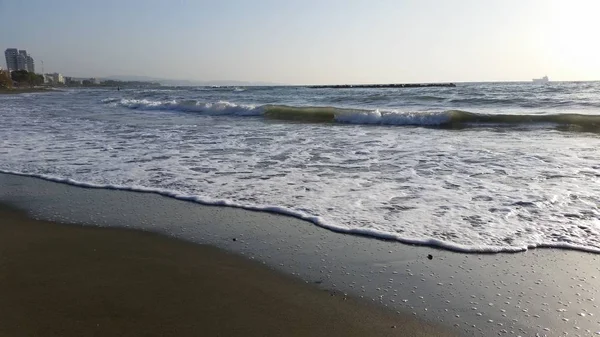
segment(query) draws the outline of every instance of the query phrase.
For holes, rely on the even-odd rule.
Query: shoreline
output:
[[[177,238],[197,244],[206,244],[246,257],[312,284],[318,289],[347,294],[352,298],[363,299],[393,311],[402,316],[408,314],[426,322],[444,325],[465,336],[487,336],[500,334],[531,335],[591,334],[596,332],[600,315],[596,298],[600,298],[600,293],[595,285],[600,276],[600,255],[559,249],[541,249],[515,254],[466,254],[357,236],[334,233],[298,219],[279,215],[219,206],[206,206],[149,193],[78,187],[31,177],[0,174],[0,201],[25,210],[34,218],[98,227],[131,228]]]
[[[440,328],[426,324],[408,315],[399,315],[367,303],[316,288],[255,262],[210,246],[195,244],[147,232],[118,228],[97,228],[63,224],[29,218],[22,212],[0,204],[0,272],[0,335],[13,336],[83,336],[87,335],[174,336],[215,335],[240,336],[407,336],[452,336]]]
[[[517,254],[536,249],[561,249],[589,253],[600,254],[600,249],[565,243],[530,245],[526,247],[511,246],[507,247],[494,246],[476,247],[462,245],[434,239],[415,239],[402,237],[389,233],[371,229],[346,229],[325,224],[317,216],[309,216],[291,209],[275,206],[269,206],[261,207],[248,205],[234,204],[224,200],[210,201],[197,197],[160,189],[99,185],[42,175],[28,174],[0,169],[0,174],[5,174],[44,180],[50,182],[59,183],[81,188],[101,189],[139,193],[147,193],[186,202],[192,202],[202,206],[230,207],[248,211],[262,212],[286,217],[290,217],[311,223],[316,226],[337,234],[359,236],[371,239],[394,242],[410,246],[416,246],[447,251],[456,253],[477,255],[484,254]]]
[[[0,89],[0,95],[5,95],[31,93],[42,93],[53,92],[57,90],[50,88],[18,88],[6,89],[2,88],[4,89]]]

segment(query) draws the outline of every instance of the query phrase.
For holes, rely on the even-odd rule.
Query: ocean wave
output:
[[[120,98],[116,98],[110,97],[112,98],[106,98],[101,100],[100,102],[103,103],[107,104],[108,103],[113,103],[117,102],[121,100]]]
[[[263,115],[268,118],[312,122],[323,122],[374,125],[407,126],[418,126],[456,129],[472,127],[507,126],[530,126],[534,125],[560,127],[573,131],[600,131],[600,115],[572,114],[486,114],[457,110],[410,112],[399,111],[347,109],[327,107],[299,107],[277,106],[265,106]]]
[[[131,109],[150,110],[165,110],[201,113],[209,115],[228,115],[251,116],[257,116],[262,114],[262,108],[251,105],[239,105],[225,101],[221,101],[213,103],[205,103],[194,100],[185,100],[179,101],[175,100],[163,101],[155,101],[144,99],[121,99],[117,101],[110,101],[107,103],[116,103],[116,105]]]
[[[155,101],[144,99],[115,99],[111,98],[102,101],[103,103],[115,105],[135,110],[161,110],[200,113],[205,115],[252,116],[261,116],[268,119],[315,123],[333,123],[400,126],[417,126],[447,128],[456,129],[474,127],[533,125],[557,127],[572,131],[600,131],[600,115],[564,113],[550,114],[485,114],[459,110],[431,111],[421,111],[373,110],[331,107],[320,107],[310,106],[304,107],[280,105],[264,105],[260,106],[237,104],[225,101],[221,101],[214,103],[206,103],[195,100],[183,100]]]

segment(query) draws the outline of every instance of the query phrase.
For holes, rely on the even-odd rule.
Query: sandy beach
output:
[[[224,334],[257,335],[292,327],[302,335],[316,335],[333,331],[342,335],[427,334],[441,336],[452,333],[463,336],[562,336],[592,336],[600,330],[597,281],[600,277],[599,255],[561,249],[539,249],[513,254],[464,254],[332,232],[295,218],[228,207],[206,206],[153,194],[97,188],[84,188],[18,175],[0,174],[0,202],[26,211],[30,217],[75,225],[71,226],[34,222],[35,235],[8,229],[13,239],[1,234],[2,278],[0,288],[8,296],[0,296],[0,319],[20,315],[21,321],[10,320],[11,325],[0,324],[3,329],[35,316],[15,308],[37,311],[38,324],[53,323],[46,317],[60,317],[58,313],[40,311],[46,306],[33,304],[43,300],[57,306],[56,299],[81,298],[78,294],[107,292],[118,296],[87,297],[101,303],[105,316],[118,305],[105,299],[122,301],[128,317],[108,316],[134,330],[145,324],[163,332],[157,326],[172,327],[188,319],[230,329]],[[214,299],[233,304],[210,311],[203,301],[208,298],[206,288],[198,288],[209,274],[217,286],[226,285]],[[26,261],[44,268],[47,274],[38,273],[54,281],[57,288],[66,291],[64,280],[75,293],[58,295],[30,275],[38,275],[34,269],[22,267]],[[227,263],[210,263],[222,258],[255,271],[251,277],[237,268],[219,268]],[[21,263],[8,264],[7,251],[11,246]],[[76,259],[82,268],[69,268],[63,260],[65,256]],[[63,244],[57,233],[71,236],[71,247]],[[89,239],[84,244],[80,237],[98,235],[111,239]],[[70,278],[86,281],[78,288],[69,283]],[[148,320],[140,316],[142,303],[148,310]],[[91,290],[86,286],[112,283],[116,290],[100,285]],[[100,252],[105,254],[105,260],[89,260]],[[77,317],[86,317],[82,311],[71,306]],[[28,282],[39,289],[35,291],[23,289]],[[64,268],[60,279],[55,268]],[[230,308],[235,308],[238,316],[230,315]],[[76,273],[84,269],[91,277]],[[10,266],[19,272],[4,272]],[[15,274],[26,283],[15,282]],[[183,311],[181,316],[170,309]]]
[[[0,206],[0,336],[333,336],[451,336],[447,332],[405,315],[399,315],[348,297],[319,289],[257,263],[206,245],[198,245],[146,232],[122,229],[84,227],[30,219],[24,213],[5,206]]]

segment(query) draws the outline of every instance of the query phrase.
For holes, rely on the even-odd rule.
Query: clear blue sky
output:
[[[364,1],[342,0],[225,0],[221,1],[163,0],[0,0],[0,49],[12,47],[28,50],[35,60],[38,73],[43,59],[46,72],[55,71],[74,76],[140,75],[177,79],[266,81],[292,84],[461,81],[527,80],[547,74],[553,80],[600,80],[600,0],[376,0]]]

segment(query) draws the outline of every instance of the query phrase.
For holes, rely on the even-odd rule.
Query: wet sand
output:
[[[31,219],[24,213],[0,204],[0,336],[302,336],[450,336],[448,332],[407,315],[400,315],[361,301],[315,287],[258,263],[207,245],[199,245],[147,232],[116,228],[85,227]]]

